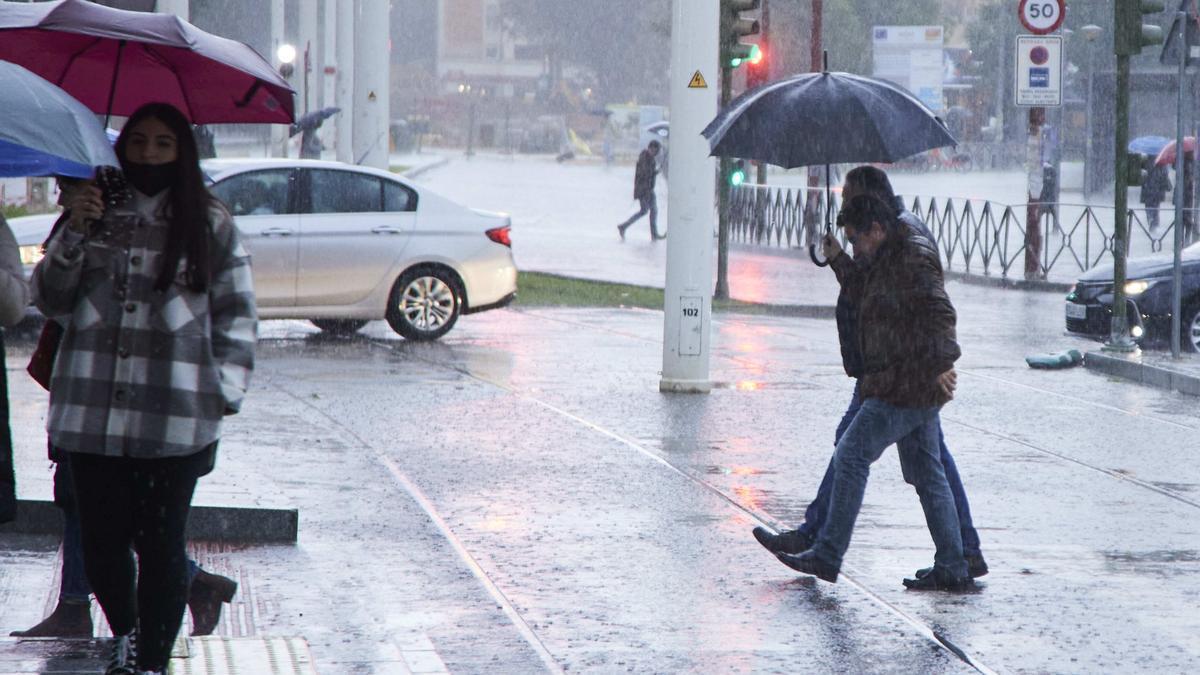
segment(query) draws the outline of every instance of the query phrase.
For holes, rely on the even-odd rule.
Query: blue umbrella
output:
[[[59,88],[22,67],[8,62],[0,62],[0,177],[59,175],[86,178],[93,177],[97,166],[120,166],[104,130],[95,114]]]
[[[1129,152],[1146,155],[1152,157],[1156,157],[1166,146],[1172,142],[1172,139],[1160,136],[1142,136],[1134,139],[1130,142],[1127,148]]]

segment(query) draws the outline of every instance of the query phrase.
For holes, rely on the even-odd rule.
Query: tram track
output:
[[[410,353],[409,357],[431,366],[451,371],[524,400],[591,432],[599,434],[632,450],[686,481],[711,494],[760,525],[777,528],[779,522],[768,513],[749,508],[717,486],[679,466],[637,441],[603,425],[583,417],[506,383],[480,375],[465,367],[453,365]],[[840,580],[850,585],[887,613],[892,614],[916,633],[933,644],[946,650],[964,664],[981,673],[991,675],[997,672],[933,626],[887,599],[859,578],[865,576],[852,566],[844,565],[840,574]],[[485,585],[503,598],[503,593],[472,558],[472,569],[477,576],[482,575]],[[393,341],[371,340],[372,345],[394,352],[396,347]],[[529,640],[541,641],[533,634],[525,636]],[[620,333],[626,337],[644,339],[629,333]],[[516,617],[513,621],[525,626],[523,619]],[[387,467],[394,474],[399,470],[393,465]],[[464,548],[459,554],[471,558]],[[411,493],[410,485],[404,488]]]

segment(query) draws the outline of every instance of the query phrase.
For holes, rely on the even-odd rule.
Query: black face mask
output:
[[[128,161],[124,162],[123,169],[130,183],[139,191],[148,196],[152,196],[171,186],[175,182],[178,171],[178,160],[161,164],[147,164]]]

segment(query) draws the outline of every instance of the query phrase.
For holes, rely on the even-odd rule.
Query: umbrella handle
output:
[[[817,245],[815,244],[809,244],[809,250],[810,258],[815,265],[819,267],[825,267],[829,265],[828,260],[823,260],[818,258],[816,251]]]

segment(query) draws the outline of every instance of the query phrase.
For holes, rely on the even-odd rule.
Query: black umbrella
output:
[[[957,144],[944,122],[911,93],[890,82],[841,72],[822,72],[805,74],[771,83],[746,92],[731,102],[701,133],[709,140],[712,155],[758,160],[786,168],[826,164],[826,204],[830,200],[829,165],[838,163],[893,162],[929,149]],[[826,230],[830,229],[831,210],[826,207]]]

